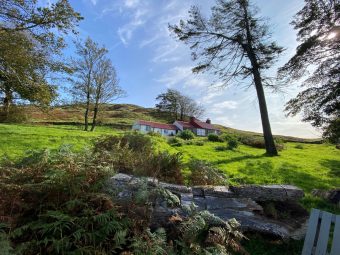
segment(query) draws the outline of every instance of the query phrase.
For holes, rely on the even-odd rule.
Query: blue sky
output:
[[[120,80],[120,84],[127,92],[128,96],[116,102],[129,103],[149,107],[154,107],[156,96],[168,88],[174,88],[193,98],[204,106],[206,110],[204,118],[209,117],[213,122],[240,129],[262,132],[262,130],[255,90],[251,88],[247,90],[235,84],[223,89],[215,89],[211,85],[215,78],[209,75],[195,75],[191,73],[191,69],[194,65],[190,57],[190,51],[188,47],[171,36],[168,30],[168,24],[178,23],[180,19],[185,19],[190,6],[194,4],[200,6],[204,13],[209,14],[210,7],[215,1],[193,0],[70,0],[73,7],[82,14],[85,19],[79,25],[79,37],[84,38],[89,37],[108,48],[110,57],[115,65]],[[295,32],[289,24],[293,16],[303,5],[303,0],[257,0],[253,1],[260,9],[260,15],[269,18],[274,40],[287,49],[278,62],[278,66],[284,64],[294,52],[296,47]],[[292,84],[284,89],[284,93],[274,94],[269,91],[266,92],[269,112],[272,128],[274,134],[292,135],[303,137],[315,137],[321,134],[314,129],[307,123],[300,122],[298,117],[288,118],[283,114],[284,103],[294,96],[299,90],[298,84]],[[270,72],[275,73],[275,66]],[[67,55],[72,51],[69,48]]]

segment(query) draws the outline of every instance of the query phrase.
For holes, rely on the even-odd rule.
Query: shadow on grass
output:
[[[308,169],[302,169],[302,168],[290,163],[283,163],[280,165],[275,167],[271,161],[267,160],[264,161],[256,160],[254,161],[247,161],[245,166],[239,168],[239,173],[234,175],[235,176],[230,176],[234,182],[240,183],[255,184],[290,184],[295,185],[303,189],[308,192],[315,188],[321,189],[325,189],[330,187],[330,183],[325,183],[316,176],[308,173]]]
[[[320,163],[323,166],[329,169],[330,170],[329,173],[333,177],[339,178],[340,174],[340,160],[332,160],[329,159],[325,160],[321,160]]]
[[[245,155],[231,158],[227,159],[218,160],[211,162],[214,164],[225,164],[229,163],[238,162],[245,160],[254,159],[258,159],[267,157],[266,153],[261,155]]]

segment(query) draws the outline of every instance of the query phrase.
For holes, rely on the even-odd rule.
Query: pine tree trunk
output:
[[[249,58],[251,62],[253,70],[253,76],[258,99],[261,117],[263,132],[265,142],[265,146],[267,155],[272,156],[277,156],[278,154],[273,137],[270,124],[267,107],[266,102],[261,76],[259,71],[257,62],[256,57],[253,51],[250,49],[248,53]]]
[[[278,154],[273,137],[270,124],[268,113],[265,96],[264,91],[262,84],[261,77],[259,76],[259,72],[257,71],[258,72],[254,72],[254,78],[257,95],[259,104],[260,111],[262,124],[264,139],[265,141],[266,153],[271,156],[277,156]]]
[[[94,131],[95,127],[97,122],[96,121],[98,110],[98,103],[97,101],[94,108],[94,112],[92,124],[91,131]]]
[[[252,44],[252,38],[251,31],[248,14],[248,8],[249,2],[244,2],[242,6],[244,11],[244,16],[246,32],[246,39],[247,43],[245,44],[241,43],[247,53],[247,54],[252,66],[252,72],[253,76],[259,104],[263,133],[265,142],[266,154],[270,156],[277,156],[278,154],[273,137],[270,124],[268,113],[265,96],[258,62]]]

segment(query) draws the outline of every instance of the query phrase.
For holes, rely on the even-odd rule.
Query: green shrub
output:
[[[212,142],[222,142],[223,141],[217,134],[211,133],[212,134],[208,134],[208,140]]]
[[[122,136],[114,136],[102,137],[95,143],[94,150],[99,156],[103,162],[109,162],[116,171],[141,176],[149,176],[157,178],[164,181],[181,184],[183,180],[181,172],[181,154],[170,154],[166,152],[157,152],[153,147],[152,139],[149,136],[138,133],[128,133]],[[181,140],[178,138],[174,137],[169,139],[170,142],[174,142],[173,139]],[[172,144],[180,144],[179,141],[175,141],[176,143]]]
[[[245,145],[247,145],[256,148],[265,148],[264,138],[263,137],[253,136],[244,136],[240,138],[240,142]]]
[[[238,140],[234,138],[230,138],[227,142],[227,147],[229,150],[233,150],[237,148],[239,144]]]
[[[219,146],[216,146],[215,149],[217,151],[224,151],[228,150],[227,146],[223,145]]]
[[[190,140],[194,138],[195,136],[193,132],[189,130],[184,130],[180,132],[177,136],[185,140]]]
[[[299,149],[304,149],[304,146],[302,144],[298,144],[294,146],[296,147],[294,148]]]
[[[196,141],[194,144],[194,145],[199,146],[203,146],[204,144],[204,142],[202,141]]]
[[[160,133],[151,131],[152,132],[148,132],[147,135],[153,137],[162,137],[162,135]]]
[[[103,136],[96,140],[94,144],[94,151],[96,152],[100,152],[104,150],[107,151],[111,151],[118,146],[122,147],[126,146],[129,149],[135,152],[148,152],[152,151],[152,141],[150,137],[150,136],[145,135],[138,132],[128,132],[121,136]]]
[[[217,168],[216,168],[209,163],[205,161],[194,159],[188,163],[188,167],[191,172],[189,178],[190,184],[193,185],[226,185],[227,183],[227,178],[223,172]]]
[[[152,176],[166,182],[178,184],[183,184],[183,177],[181,172],[182,166],[182,153],[171,154],[165,151],[166,152],[161,152],[154,155],[149,160],[141,169],[140,175],[148,176]]]
[[[278,137],[277,136],[274,140],[276,148],[278,151],[281,151],[285,149],[285,145],[283,139]]]
[[[168,138],[168,144],[170,144],[172,146],[179,147],[183,145],[183,140],[181,138],[177,137],[172,137]]]

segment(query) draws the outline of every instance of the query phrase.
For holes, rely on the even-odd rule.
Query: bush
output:
[[[256,148],[265,148],[264,138],[263,137],[253,136],[245,136],[240,138],[240,142],[245,145],[247,145]]]
[[[184,130],[180,132],[177,136],[185,140],[190,140],[194,138],[195,136],[193,132],[189,130]]]
[[[204,144],[204,142],[202,141],[196,141],[194,144],[194,145],[199,146],[203,146]]]
[[[294,148],[299,149],[304,149],[304,146],[302,144],[298,144],[294,146],[296,147]]]
[[[191,185],[226,185],[227,183],[227,178],[223,172],[217,168],[216,168],[209,163],[205,161],[194,159],[188,163],[188,167],[191,172],[189,179]]]
[[[215,149],[217,151],[224,151],[228,150],[227,146],[216,146]]]
[[[182,184],[183,180],[181,172],[181,154],[170,154],[166,152],[158,152],[153,148],[153,144],[150,136],[134,132],[132,133],[127,133],[122,136],[112,136],[102,137],[94,144],[94,151],[99,154],[102,161],[110,163],[117,172],[123,172],[128,174],[132,174],[140,176],[149,176],[157,178],[164,181],[180,184]],[[174,142],[173,139],[179,140],[179,138],[169,138],[169,142]]]
[[[169,145],[179,147],[183,145],[183,140],[181,138],[175,137],[171,137],[169,138],[168,139],[168,144],[171,144]]]
[[[156,154],[149,160],[147,164],[142,167],[140,175],[152,176],[156,177],[161,180],[167,182],[179,184],[183,184],[183,177],[181,172],[182,166],[182,153],[170,154],[167,152],[162,152],[157,154]]]
[[[223,141],[217,134],[211,133],[212,134],[208,134],[208,140],[212,142],[222,142]]]
[[[118,146],[121,147],[125,147],[128,149],[132,150],[134,152],[144,153],[148,153],[153,150],[152,147],[152,141],[150,137],[150,136],[145,135],[138,132],[128,132],[121,136],[103,136],[96,140],[94,144],[94,152],[100,152],[104,150],[107,151],[111,151]]]
[[[231,139],[227,141],[227,147],[229,150],[233,150],[237,148],[239,144],[238,140],[234,139],[236,138],[231,138]]]

